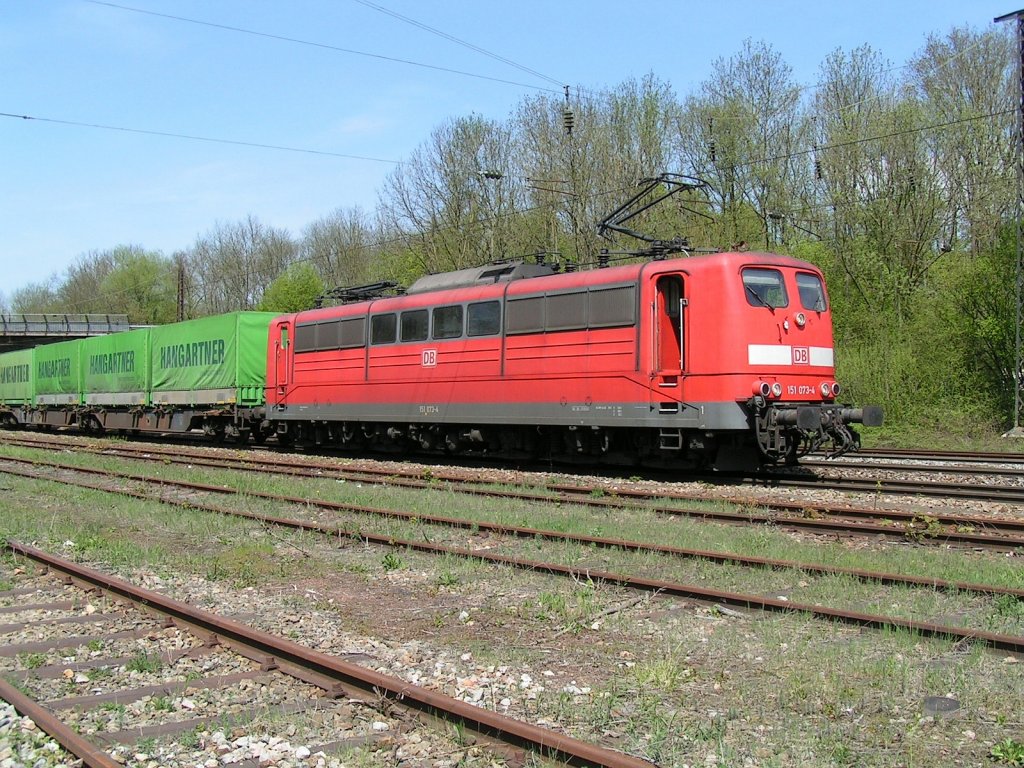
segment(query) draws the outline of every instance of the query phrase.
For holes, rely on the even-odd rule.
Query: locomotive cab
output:
[[[742,402],[748,412],[757,447],[765,461],[794,463],[798,456],[827,446],[832,457],[857,448],[860,438],[850,424],[881,425],[883,412],[877,407],[852,408],[837,401],[843,390],[835,378],[832,321],[823,279],[814,266],[765,254],[760,254],[738,268],[743,300],[739,305],[738,335],[746,336],[746,363],[751,385]]]

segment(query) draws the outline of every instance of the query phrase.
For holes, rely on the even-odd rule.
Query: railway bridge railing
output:
[[[35,313],[0,314],[0,336],[68,336],[72,337],[102,335],[130,329],[128,316],[123,314],[67,314]]]

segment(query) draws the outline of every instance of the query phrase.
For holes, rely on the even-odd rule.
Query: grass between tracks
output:
[[[297,607],[344,611],[338,619],[350,630],[398,641],[416,639],[472,656],[474,665],[520,668],[546,684],[543,691],[527,685],[511,705],[513,714],[560,725],[583,738],[599,740],[666,765],[927,765],[999,761],[997,745],[1021,737],[1024,706],[1023,665],[969,644],[920,639],[911,633],[863,631],[793,615],[724,614],[713,608],[662,597],[637,599],[633,593],[583,578],[575,581],[504,569],[455,557],[438,557],[290,532],[216,515],[6,475],[0,478],[0,531],[124,571],[142,567],[163,574],[194,574],[235,587],[271,591],[295,585],[315,585],[316,601],[297,596]],[[856,547],[798,537],[768,528],[741,528],[656,516],[642,508],[598,512],[569,504],[555,506],[468,497],[444,490],[413,491],[329,480],[291,480],[138,461],[129,471],[255,490],[675,545],[1021,587],[1019,559],[909,545]],[[293,517],[307,516],[397,538],[459,544],[514,555],[875,612],[1017,634],[1024,634],[1024,611],[1018,601],[866,584],[841,576],[816,577],[796,570],[769,571],[532,540],[509,543],[476,530],[457,532],[413,522],[386,521],[275,505],[248,497],[218,497],[212,503]],[[951,718],[935,719],[924,708],[930,696],[953,696],[961,706]],[[124,460],[62,454],[61,462],[124,470]],[[0,454],[39,455],[32,451],[3,447]]]

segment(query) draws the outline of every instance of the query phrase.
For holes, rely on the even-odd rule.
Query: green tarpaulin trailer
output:
[[[238,312],[151,328],[151,394],[153,405],[260,405],[264,403],[268,326],[275,313]]]
[[[69,405],[80,405],[82,401],[81,358],[82,341],[75,340],[43,345],[35,348],[33,357],[35,400],[36,406]]]
[[[85,405],[148,405],[150,384],[149,360],[150,348],[150,329],[146,328],[131,331],[87,338],[81,342],[83,390]]]
[[[24,349],[0,354],[0,405],[11,406],[30,405],[34,394],[33,381],[32,349]]]

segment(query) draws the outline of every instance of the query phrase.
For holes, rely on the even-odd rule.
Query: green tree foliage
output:
[[[131,323],[152,324],[174,321],[176,309],[176,272],[173,262],[157,252],[148,251],[138,246],[121,245],[106,251],[94,251],[80,257],[77,262],[66,270],[63,281],[54,277],[50,282],[31,286],[16,292],[12,299],[12,311],[34,313],[127,314]]]
[[[256,308],[261,311],[285,312],[295,312],[312,308],[315,304],[316,300],[324,291],[324,282],[312,265],[304,262],[292,265],[269,285]]]
[[[55,274],[49,281],[38,283],[32,283],[16,290],[11,294],[10,305],[11,311],[17,313],[41,313],[61,311],[57,295],[58,280]]]
[[[114,267],[103,277],[100,287],[100,295],[106,299],[106,306],[115,307],[129,316],[130,322],[138,324],[160,324],[174,321],[176,315],[177,297],[177,272],[172,262],[158,253],[148,252],[138,248],[118,248],[113,253]]]

